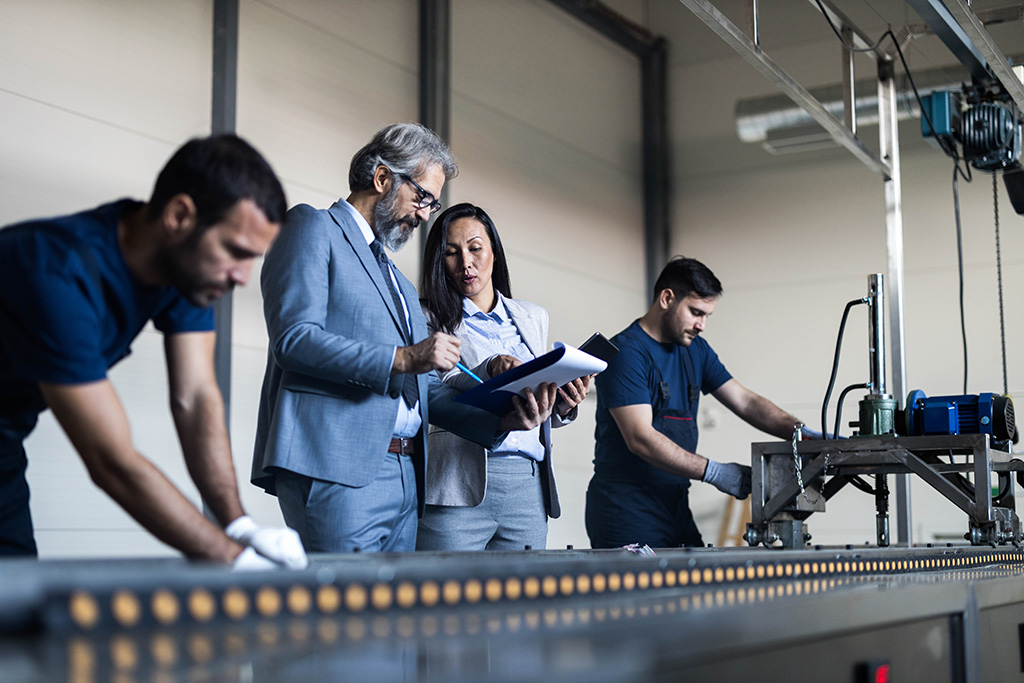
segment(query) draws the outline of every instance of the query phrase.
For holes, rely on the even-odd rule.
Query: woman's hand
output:
[[[590,381],[593,375],[588,375],[569,382],[563,387],[558,387],[558,398],[556,404],[555,409],[560,417],[564,418],[577,406],[584,400],[589,392]]]

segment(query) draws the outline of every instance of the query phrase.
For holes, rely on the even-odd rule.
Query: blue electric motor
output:
[[[910,435],[990,434],[994,443],[1016,442],[1015,416],[1012,399],[1008,396],[989,393],[969,395],[927,397],[921,390],[915,390],[909,394],[904,412],[904,434]]]

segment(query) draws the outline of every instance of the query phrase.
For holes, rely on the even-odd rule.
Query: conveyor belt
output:
[[[1017,624],[1024,622],[1024,553],[1017,549],[948,546],[905,549],[858,547],[789,551],[770,549],[658,550],[656,558],[614,551],[317,556],[307,571],[242,574],[174,561],[1,562],[0,612],[7,635],[0,646],[0,681],[158,680],[481,680],[653,680],[703,672],[724,681],[758,670],[757,680],[851,680],[855,664],[878,659],[915,666],[914,680],[930,670],[929,680],[973,680],[992,664],[985,653],[997,646],[1010,651],[1012,673],[1021,671]],[[765,669],[766,663],[781,657],[802,657],[796,671]],[[1006,640],[980,635],[993,616],[1005,622]],[[849,676],[820,677],[835,667],[849,669]]]

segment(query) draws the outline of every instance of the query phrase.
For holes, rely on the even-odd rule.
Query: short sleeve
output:
[[[702,385],[701,390],[706,395],[715,391],[732,378],[732,376],[727,370],[721,362],[715,351],[705,342],[703,343],[704,351],[702,379]]]
[[[174,299],[167,307],[153,318],[154,326],[165,335],[190,332],[203,332],[215,330],[213,307],[198,307],[192,304],[179,294]]]
[[[596,386],[603,404],[609,408],[641,404],[651,404],[652,399],[650,391],[652,370],[650,357],[640,347],[630,340],[623,340],[619,337],[620,350],[609,362],[607,369],[597,376]]]
[[[0,268],[3,272],[3,284],[0,288],[0,326],[3,330],[3,344],[16,375],[29,382],[84,383],[106,378],[107,365],[100,347],[101,333],[100,296],[86,266],[65,241],[42,232],[18,240],[17,247],[5,249],[0,259]]]

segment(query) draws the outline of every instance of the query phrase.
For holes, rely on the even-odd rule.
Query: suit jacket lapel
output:
[[[336,203],[327,212],[341,229],[343,235],[353,249],[370,279],[376,288],[382,301],[389,311],[398,330],[404,337],[404,325],[400,322],[402,313],[396,309],[390,290],[383,279],[383,274],[374,255],[365,240],[362,231],[349,214],[346,208]]]
[[[545,349],[537,349],[534,345],[543,344],[543,341],[538,339],[539,335],[538,326],[534,317],[530,315],[526,309],[521,307],[514,299],[504,298],[506,308],[513,323],[519,332],[520,336],[535,358],[545,353]]]

